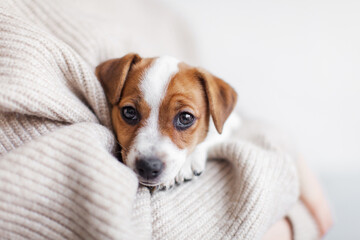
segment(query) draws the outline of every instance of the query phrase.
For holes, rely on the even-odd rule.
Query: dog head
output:
[[[140,183],[149,186],[156,186],[170,179],[174,179],[189,154],[193,152],[197,145],[203,141],[207,135],[210,119],[212,118],[217,131],[221,133],[225,122],[235,106],[237,94],[227,83],[204,70],[190,66],[171,57],[143,58],[136,54],[129,54],[121,58],[109,60],[99,65],[96,69],[96,74],[103,87],[108,100],[111,105],[111,114],[113,126],[120,146],[123,162],[137,173]]]

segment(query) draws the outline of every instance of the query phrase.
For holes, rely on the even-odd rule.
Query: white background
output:
[[[342,0],[314,1],[257,1],[161,0],[183,16],[194,37],[199,57],[193,64],[200,65],[232,84],[239,94],[239,106],[245,113],[270,122],[291,133],[301,151],[306,157],[309,163],[319,176],[329,197],[335,213],[335,226],[325,239],[360,239],[360,160],[360,1]]]

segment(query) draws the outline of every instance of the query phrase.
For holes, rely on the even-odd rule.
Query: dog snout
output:
[[[159,176],[161,173],[163,169],[164,165],[162,161],[158,158],[154,157],[149,157],[151,158],[142,158],[137,160],[136,163],[136,168],[139,175],[145,179],[153,179]]]

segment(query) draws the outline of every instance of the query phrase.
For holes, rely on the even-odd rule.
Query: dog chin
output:
[[[157,178],[159,179],[148,180],[143,178],[139,176],[138,177],[139,183],[144,186],[151,187],[155,187],[161,185],[162,183],[161,179]]]
[[[145,179],[138,175],[137,175],[139,183],[144,186],[149,187],[159,187],[167,185],[167,183],[171,182],[175,183],[175,177],[171,178],[168,181],[168,178],[163,178],[166,176],[160,176],[157,178],[149,180],[150,179]],[[171,180],[172,178],[172,181]]]
[[[160,182],[152,182],[141,180],[139,180],[139,183],[144,186],[153,187],[160,185]]]

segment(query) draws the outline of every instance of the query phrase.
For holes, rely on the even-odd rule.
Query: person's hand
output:
[[[306,206],[312,215],[317,225],[320,234],[319,238],[323,237],[328,231],[332,227],[333,221],[329,205],[327,200],[324,195],[322,188],[318,180],[314,174],[302,158],[300,158],[297,165],[299,174],[300,184],[300,199]],[[287,218],[283,218],[277,222],[272,226],[270,228],[263,238],[263,240],[292,240],[292,229],[291,224]]]
[[[292,240],[292,231],[291,224],[287,218],[284,218],[280,220],[273,225],[271,227],[268,231],[263,238],[263,240]]]
[[[333,220],[330,209],[329,204],[324,194],[321,186],[318,180],[315,175],[312,171],[308,166],[303,158],[298,159],[298,169],[300,181],[300,190],[301,194],[300,198],[310,211],[316,222],[320,233],[320,238],[326,234],[333,224]]]

